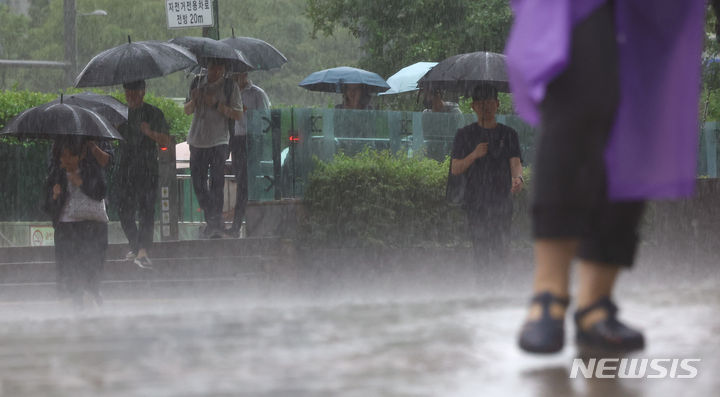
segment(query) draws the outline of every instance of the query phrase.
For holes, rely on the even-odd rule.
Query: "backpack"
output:
[[[466,189],[467,181],[467,177],[465,173],[458,175],[453,175],[451,171],[452,169],[452,161],[451,159],[448,175],[446,187],[446,200],[448,204],[456,206],[460,206],[464,204],[464,197]]]
[[[467,171],[459,175],[452,175],[452,159],[451,157],[446,186],[446,200],[448,204],[456,206],[462,206],[464,203],[464,198],[467,186]]]
[[[229,107],[235,83],[232,79],[223,76],[224,80],[223,85],[223,90],[226,100],[225,105]],[[202,76],[198,75],[192,80],[190,87],[190,92],[197,87]],[[234,127],[236,120],[230,119],[228,121],[228,131],[231,137],[233,135]]]

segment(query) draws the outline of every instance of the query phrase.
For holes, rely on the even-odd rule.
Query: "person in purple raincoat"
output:
[[[692,195],[695,182],[698,102],[705,2],[697,0],[619,1],[591,0],[514,0],[515,21],[506,50],[510,83],[518,113],[528,121],[540,126],[534,173],[532,216],[536,264],[532,300],[527,320],[520,333],[519,344],[523,351],[549,353],[561,350],[564,342],[564,314],[569,301],[568,283],[570,262],[577,257],[579,261],[576,322],[578,346],[609,351],[630,351],[644,348],[643,334],[619,321],[611,296],[619,269],[632,266],[638,241],[638,227],[646,199],[675,198]]]

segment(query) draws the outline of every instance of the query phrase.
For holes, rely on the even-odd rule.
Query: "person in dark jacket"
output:
[[[108,242],[107,216],[105,204],[106,186],[105,177],[98,158],[107,159],[101,153],[93,154],[97,149],[109,156],[96,145],[82,138],[69,137],[60,139],[55,142],[48,176],[46,181],[44,210],[53,218],[58,289],[61,297],[69,297],[77,309],[82,309],[86,292],[100,306],[102,302],[99,286]]]
[[[128,108],[128,121],[120,125],[118,130],[124,139],[119,146],[117,182],[114,187],[116,203],[122,228],[129,244],[130,250],[126,256],[126,260],[132,260],[139,267],[145,269],[153,268],[147,250],[152,247],[154,229],[155,209],[159,180],[158,146],[167,147],[171,142],[168,124],[162,111],[156,107],[144,102],[146,84],[144,80],[123,84]],[[139,228],[136,224],[136,213],[139,219]]]

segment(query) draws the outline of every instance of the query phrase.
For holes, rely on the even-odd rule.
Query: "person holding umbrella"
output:
[[[224,233],[222,218],[224,175],[224,164],[227,157],[229,138],[229,120],[241,120],[243,112],[242,100],[238,86],[230,79],[225,77],[227,61],[223,58],[208,58],[207,63],[207,75],[196,77],[191,84],[188,98],[184,106],[185,114],[194,114],[187,141],[190,147],[190,168],[194,191],[204,212],[207,225],[201,236],[207,238],[221,238]],[[210,182],[208,187],[208,171],[210,175]]]
[[[443,98],[444,94],[443,90],[439,88],[436,88],[431,90],[424,90],[423,95],[423,104],[425,108],[423,112],[445,113],[462,114],[462,112],[459,108],[459,106],[456,102],[444,101]]]
[[[128,108],[128,120],[119,126],[118,130],[124,139],[119,146],[119,165],[115,188],[118,213],[123,231],[131,248],[126,257],[141,268],[151,268],[152,264],[147,252],[153,242],[155,203],[157,194],[159,169],[158,160],[158,145],[165,148],[170,144],[169,127],[162,111],[156,107],[144,102],[146,84],[144,80],[123,84]],[[139,229],[136,223],[136,212],[139,217]]]
[[[55,230],[55,253],[58,287],[61,296],[69,295],[77,308],[82,308],[85,294],[89,293],[97,305],[103,304],[99,286],[107,244],[107,216],[104,202],[106,187],[105,178],[101,164],[107,165],[112,159],[111,154],[101,149],[93,140],[123,139],[111,123],[97,112],[80,106],[62,103],[62,96],[59,103],[52,102],[25,110],[9,122],[0,132],[0,136],[11,136],[34,139],[54,139],[54,144],[46,183],[43,210],[51,216]]]
[[[371,93],[375,93],[387,91],[390,87],[384,79],[375,73],[352,67],[343,66],[323,70],[312,73],[300,82],[299,86],[312,91],[343,93],[343,103],[335,107],[338,109],[370,109],[369,105]]]
[[[233,73],[232,77],[241,92],[244,118],[236,121],[231,119],[232,128],[229,143],[229,148],[232,155],[232,165],[235,175],[237,188],[236,193],[236,201],[234,210],[233,225],[225,232],[232,237],[239,237],[248,199],[248,186],[247,165],[248,141],[247,136],[250,119],[253,115],[253,110],[265,110],[270,108],[271,104],[266,92],[249,80],[247,72]]]
[[[43,208],[53,219],[58,288],[61,296],[68,296],[77,309],[83,309],[85,293],[89,294],[97,305],[103,305],[99,287],[108,241],[107,216],[105,204],[106,187],[105,178],[101,168],[96,159],[88,156],[89,152],[97,150],[86,138],[75,136],[60,137],[54,142],[53,153],[59,153],[59,166],[50,166],[50,171],[46,181],[46,196]]]
[[[512,201],[510,195],[518,192],[522,189],[524,181],[522,175],[522,157],[517,132],[511,128],[496,122],[495,117],[499,104],[496,87],[489,85],[478,85],[472,92],[472,108],[476,113],[478,121],[458,130],[453,143],[451,166],[452,175],[466,175],[466,190],[464,196],[464,205],[476,259],[486,266],[492,261],[502,261],[506,257],[509,246],[509,236],[512,213]]]
[[[336,109],[369,110],[373,108],[370,105],[371,97],[370,92],[367,86],[363,84],[350,83],[350,84],[341,84],[341,90],[343,102],[340,104],[336,105]]]

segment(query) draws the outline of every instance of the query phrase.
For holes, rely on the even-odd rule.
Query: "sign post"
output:
[[[165,0],[166,5],[165,7],[167,16],[168,28],[173,29],[199,27],[209,27],[214,25],[216,15],[214,14],[213,3],[217,0]]]
[[[52,226],[44,225],[32,225],[29,227],[30,241],[30,246],[54,246],[54,229]]]
[[[218,0],[211,0],[211,5],[213,9],[214,17],[213,23],[211,26],[205,27],[202,30],[203,37],[214,38],[212,39],[218,40],[220,39],[219,32],[219,9]]]

